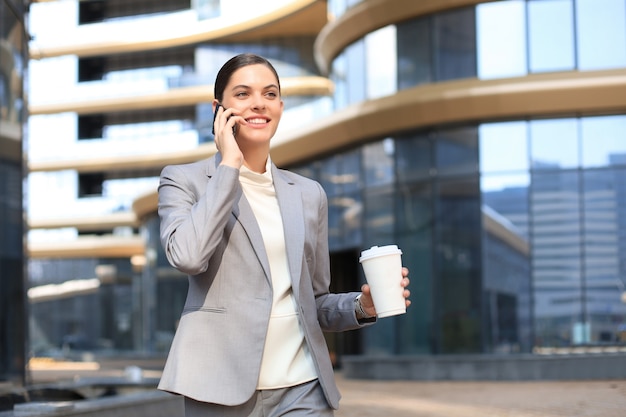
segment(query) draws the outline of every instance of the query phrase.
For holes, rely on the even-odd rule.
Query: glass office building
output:
[[[171,0],[132,6],[123,2],[47,2],[32,6],[30,151],[29,156],[29,237],[33,351],[35,355],[93,352],[162,354],[167,351],[185,298],[186,279],[166,264],[158,239],[155,191],[158,173],[165,164],[196,160],[215,153],[210,132],[212,83],[219,65],[237,52],[252,51],[269,57],[284,80],[286,112],[271,153],[275,163],[320,181],[329,197],[329,228],[333,291],[357,290],[364,279],[358,262],[359,252],[373,245],[398,244],[411,274],[412,305],[406,315],[385,319],[363,331],[328,336],[328,343],[336,356],[396,357],[462,354],[542,354],[580,348],[614,352],[626,349],[626,224],[624,171],[626,167],[626,0],[442,0],[437,2],[375,1],[282,1],[263,11],[252,2],[195,2]],[[59,22],[47,27],[53,13],[60,13],[69,32],[58,34]],[[52,70],[59,74],[55,85],[45,84]],[[163,34],[162,25],[181,27]]]
[[[406,261],[416,279],[412,323],[409,317],[397,321],[393,337],[380,337],[375,330],[369,349],[391,353],[445,353],[521,351],[586,344],[612,344],[619,341],[625,318],[624,289],[624,211],[621,207],[626,141],[625,100],[614,91],[597,91],[601,107],[614,107],[613,111],[589,110],[584,95],[566,111],[530,101],[519,114],[477,108],[481,103],[468,101],[457,116],[450,105],[448,127],[438,122],[394,132],[393,127],[360,149],[330,156],[309,166],[313,176],[322,181],[329,170],[340,169],[357,180],[345,189],[326,188],[337,201],[352,199],[362,206],[359,230],[364,233],[356,241],[345,240],[355,236],[339,226],[331,240],[333,248],[359,247],[382,242],[399,242],[411,256]],[[558,83],[576,85],[572,76],[587,71],[600,78],[622,74],[626,64],[626,3],[622,1],[496,1],[437,11],[378,28],[349,43],[327,64],[336,89],[334,100],[336,109],[402,94],[432,94],[434,85],[460,95],[464,87],[453,80],[472,80],[469,94],[490,94],[489,88],[501,88],[503,96],[520,88],[547,90],[537,98],[558,102]],[[363,2],[349,9],[344,1],[331,1],[328,6],[348,22],[358,21],[360,10],[375,9]],[[492,233],[493,223],[509,232],[505,239]],[[430,109],[417,107],[413,116],[420,119]],[[474,111],[484,113],[477,117],[465,114]],[[336,212],[352,211],[352,204]]]
[[[26,121],[26,112],[24,84],[24,76],[27,63],[27,39],[25,27],[25,18],[26,2],[9,0],[2,0],[0,4],[0,284],[1,288],[0,293],[0,381],[23,382],[26,352],[26,311],[24,257],[24,228],[22,184],[24,177],[22,146],[24,135],[23,127]]]

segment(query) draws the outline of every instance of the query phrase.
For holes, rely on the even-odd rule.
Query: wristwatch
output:
[[[374,317],[376,317],[365,312],[361,303],[361,298],[362,294],[359,294],[355,299],[355,310],[357,319],[370,319]]]

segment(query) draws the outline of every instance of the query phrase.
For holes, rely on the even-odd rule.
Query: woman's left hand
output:
[[[370,288],[368,284],[364,284],[361,288],[362,294],[360,301],[364,311],[369,315],[373,317],[376,316],[376,311],[371,294]],[[400,285],[404,288],[403,295],[405,299],[405,303],[407,308],[410,306],[411,302],[409,299],[410,295],[410,291],[406,288],[409,286],[410,282],[409,277],[408,279],[409,272],[408,268],[404,267],[402,269],[402,279]]]

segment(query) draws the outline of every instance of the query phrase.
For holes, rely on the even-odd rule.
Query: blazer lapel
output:
[[[270,271],[269,262],[262,235],[255,216],[250,205],[245,196],[241,188],[238,191],[238,204],[233,207],[233,214],[240,223],[247,234],[251,244],[262,266],[268,282],[270,281]]]
[[[240,185],[237,190],[237,203],[233,205],[232,213],[235,218],[242,226],[245,231],[261,265],[265,274],[267,280],[270,281],[270,271],[269,262],[265,248],[261,232],[251,207],[244,194]],[[207,168],[207,176],[211,179],[221,160],[221,156],[218,152],[209,162]]]
[[[282,216],[289,270],[292,278],[292,285],[295,297],[299,298],[299,283],[302,264],[305,233],[303,211],[302,194],[300,189],[290,180],[279,171],[276,166],[272,163],[272,174],[280,211]]]

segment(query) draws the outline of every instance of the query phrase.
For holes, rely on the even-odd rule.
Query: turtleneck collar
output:
[[[241,166],[239,175],[240,181],[245,182],[252,185],[263,186],[273,186],[273,180],[271,172],[271,160],[268,154],[265,171],[264,173],[258,173],[251,170],[244,165]]]

